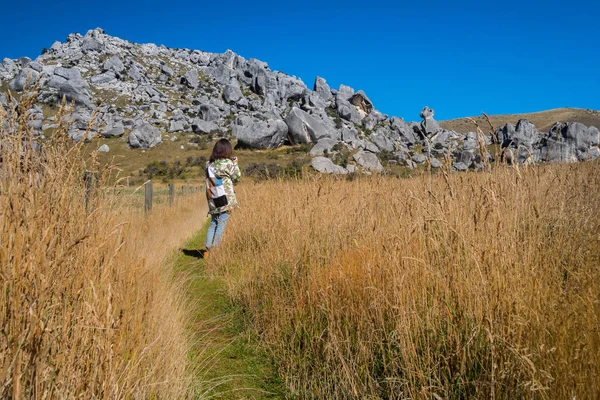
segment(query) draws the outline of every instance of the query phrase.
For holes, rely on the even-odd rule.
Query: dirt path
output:
[[[186,278],[186,290],[188,299],[194,310],[194,316],[189,327],[192,331],[196,343],[190,355],[197,367],[196,375],[200,384],[196,391],[196,398],[237,399],[282,399],[286,398],[283,382],[277,378],[269,358],[258,349],[246,327],[241,309],[229,301],[224,283],[219,277],[213,278],[207,277],[205,273],[206,260],[202,259],[199,249],[203,249],[206,232],[206,227],[187,242],[176,261],[175,269],[177,276]]]

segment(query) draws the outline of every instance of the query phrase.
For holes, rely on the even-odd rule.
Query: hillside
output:
[[[138,162],[128,163],[126,158],[147,159],[151,156],[138,157],[139,151],[160,147],[161,158],[148,161],[185,159],[216,137],[232,138],[238,149],[277,149],[287,145],[301,147],[312,168],[319,172],[337,174],[383,172],[385,167],[416,168],[420,165],[441,166],[440,158],[451,153],[453,170],[482,169],[493,157],[482,153],[481,149],[493,144],[495,137],[503,147],[512,149],[509,162],[582,161],[600,157],[600,133],[593,125],[600,125],[597,111],[586,115],[584,110],[553,110],[541,113],[493,117],[497,135],[478,136],[472,124],[464,119],[439,123],[434,118],[434,111],[425,105],[420,114],[422,121],[409,121],[379,112],[366,93],[342,84],[338,89],[330,88],[325,79],[317,76],[311,88],[298,78],[270,69],[267,63],[253,58],[247,59],[229,50],[222,54],[130,42],[110,35],[98,28],[81,35],[77,33],[68,35],[65,42],[56,42],[33,61],[26,57],[15,60],[5,59],[0,63],[0,90],[12,92],[14,100],[36,80],[39,85],[37,103],[32,109],[18,111],[6,95],[0,92],[0,103],[5,109],[28,113],[30,126],[42,141],[60,124],[55,119],[57,106],[63,98],[75,104],[75,110],[69,118],[69,136],[75,141],[89,142],[108,157],[114,154],[130,167],[125,172],[143,166]],[[490,131],[482,124],[486,135]]]
[[[559,121],[565,121],[578,122],[588,126],[600,127],[600,111],[596,110],[573,108],[560,108],[556,109],[530,113],[498,115],[490,115],[491,121],[496,128],[504,125],[508,123],[516,124],[519,120],[524,119],[529,120],[537,127],[539,131],[548,132],[553,125]],[[440,125],[443,129],[452,130],[461,133],[467,133],[474,130],[473,123],[466,118],[460,118],[456,119],[440,121]],[[487,132],[489,126],[484,117],[476,115],[473,119]]]

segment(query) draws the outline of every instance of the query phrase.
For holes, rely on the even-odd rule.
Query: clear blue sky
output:
[[[4,2],[0,30],[0,57],[36,56],[56,40],[64,41],[68,33],[102,27],[109,34],[135,42],[163,44],[167,46],[221,52],[229,48],[247,58],[257,58],[269,63],[270,67],[300,77],[311,89],[316,75],[324,77],[333,88],[342,83],[365,91],[381,112],[418,121],[418,113],[425,104],[435,108],[437,120],[476,115],[483,111],[493,114],[527,112],[567,106],[600,109],[600,0],[547,1],[513,0],[496,1],[446,1],[438,0],[403,2],[321,0],[289,1],[129,1],[75,2],[30,0],[26,2]]]

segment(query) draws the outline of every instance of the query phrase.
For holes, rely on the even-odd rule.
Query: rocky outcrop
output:
[[[246,59],[228,49],[223,55],[188,49],[173,49],[153,44],[136,44],[108,35],[99,27],[84,34],[70,34],[64,42],[56,42],[43,54],[34,60],[24,57],[16,60],[4,59],[0,63],[0,85],[18,92],[37,81],[40,87],[39,104],[29,112],[29,124],[39,135],[58,123],[43,115],[41,103],[55,105],[65,98],[76,105],[68,134],[76,141],[99,135],[113,141],[132,130],[127,139],[132,148],[149,148],[161,142],[161,132],[177,133],[178,141],[193,141],[193,134],[235,137],[240,147],[270,149],[286,144],[314,145],[310,151],[311,156],[331,155],[342,149],[352,156],[346,169],[358,167],[358,171],[383,171],[380,158],[412,168],[427,161],[432,166],[442,166],[435,158],[451,154],[454,159],[454,170],[480,168],[482,162],[479,148],[491,144],[492,136],[482,138],[473,133],[465,135],[441,129],[429,107],[421,109],[421,122],[411,122],[379,112],[364,92],[343,84],[332,90],[324,78],[317,77],[310,89],[300,79],[270,69],[267,63],[256,59]],[[597,129],[574,123],[558,123],[547,133],[539,132],[529,121],[519,121],[516,126],[506,125],[495,133],[508,161],[519,162],[594,160],[599,157]],[[312,167],[329,173],[342,173],[325,160],[317,159]],[[7,109],[11,107],[6,96],[0,95],[0,104]],[[98,121],[92,122],[92,109]]]
[[[159,129],[147,123],[145,123],[140,126],[131,132],[128,137],[128,142],[130,147],[135,148],[146,149],[154,147],[162,141],[162,137]]]
[[[239,125],[233,125],[232,135],[237,138],[238,146],[245,148],[256,148],[271,149],[281,146],[286,140],[288,132],[288,127],[284,121],[276,119],[270,119],[266,121],[255,121],[248,125],[241,126]]]
[[[314,157],[311,161],[311,167],[317,171],[321,173],[332,174],[346,174],[349,172],[344,168],[334,164],[333,161],[328,158],[324,157]]]
[[[292,144],[300,144],[315,143],[322,138],[326,138],[329,136],[329,132],[319,120],[302,110],[294,107],[285,118],[285,122],[289,130],[289,137]]]

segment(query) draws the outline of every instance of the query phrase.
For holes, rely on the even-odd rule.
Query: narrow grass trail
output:
[[[283,383],[276,375],[270,359],[253,341],[252,335],[247,329],[241,308],[232,303],[227,294],[225,284],[221,278],[208,276],[205,272],[207,260],[202,259],[200,250],[204,247],[207,225],[203,229],[195,234],[184,246],[175,263],[175,273],[177,277],[185,279],[185,290],[193,312],[193,317],[189,324],[194,340],[194,345],[190,355],[196,368],[195,374],[199,383],[196,393],[196,398],[235,399],[279,399],[290,398],[286,395]]]

